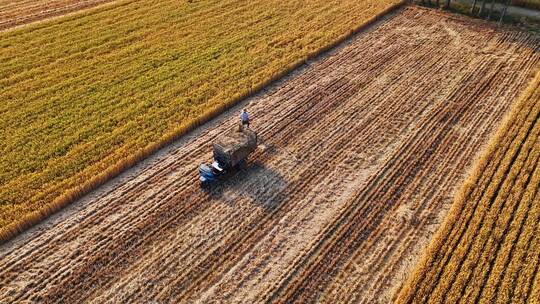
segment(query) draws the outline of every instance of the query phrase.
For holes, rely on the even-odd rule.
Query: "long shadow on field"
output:
[[[279,172],[267,167],[263,164],[259,162],[248,163],[247,166],[236,172],[225,181],[210,190],[210,197],[233,206],[240,203],[250,202],[259,205],[264,208],[270,210],[275,208],[282,204],[286,197],[285,191],[288,183]]]

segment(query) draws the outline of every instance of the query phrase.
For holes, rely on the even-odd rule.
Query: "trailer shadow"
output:
[[[259,162],[254,162],[248,164],[243,168],[231,175],[227,180],[223,181],[208,191],[211,198],[231,205],[235,205],[241,202],[245,201],[245,199],[266,209],[271,210],[281,205],[287,196],[286,191],[288,183],[280,173],[270,168]]]

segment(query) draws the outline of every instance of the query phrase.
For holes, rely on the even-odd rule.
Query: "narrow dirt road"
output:
[[[461,183],[468,168],[517,95],[523,90],[540,64],[540,38],[512,30],[497,29],[482,22],[409,6],[377,24],[350,41],[194,132],[40,225],[0,248],[0,302],[116,302],[211,302],[234,303],[276,302],[388,302],[394,295],[419,254],[449,208],[454,191]],[[211,140],[236,126],[238,110],[247,105],[265,147],[252,156],[251,165],[208,193],[202,192],[197,182],[197,165],[211,160]]]

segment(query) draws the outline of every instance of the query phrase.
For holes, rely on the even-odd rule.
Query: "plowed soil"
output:
[[[114,1],[112,0],[30,0],[18,0],[14,1],[0,1],[0,31],[37,21],[59,16],[96,6],[105,3]]]
[[[540,38],[511,29],[498,29],[486,23],[409,6],[397,12],[330,52],[184,138],[33,229],[0,247],[0,301],[129,302],[286,302],[388,302],[392,298],[451,204],[454,192],[464,179],[464,174],[514,100],[527,85],[540,63]],[[238,110],[247,106],[262,141],[260,149],[252,156],[248,166],[208,192],[199,189],[197,165],[211,160],[211,141],[236,126]]]

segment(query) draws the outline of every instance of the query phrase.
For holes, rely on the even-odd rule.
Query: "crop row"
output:
[[[484,36],[481,29],[461,28],[454,24],[460,31],[462,60],[470,60],[479,66],[469,67],[442,72],[438,64],[441,60],[453,62],[447,52],[439,52],[437,44],[451,44],[437,36],[437,32],[429,33],[434,36],[416,51],[421,55],[425,50],[427,56],[421,60],[405,57],[402,63],[393,61],[392,65],[404,71],[414,69],[400,66],[406,62],[421,62],[410,77],[421,77],[423,72],[433,85],[439,81],[438,76],[457,77],[463,81],[454,88],[447,83],[447,87],[454,89],[432,116],[418,122],[418,128],[410,131],[419,138],[412,137],[407,145],[395,152],[395,158],[379,171],[380,176],[358,194],[340,218],[329,227],[317,245],[301,259],[302,263],[292,270],[284,280],[273,299],[280,302],[284,296],[287,302],[312,302],[323,294],[326,302],[353,302],[361,300],[368,302],[380,297],[381,286],[386,286],[418,243],[419,234],[441,211],[442,204],[453,184],[461,179],[459,172],[469,165],[470,157],[479,147],[481,140],[487,137],[497,116],[505,112],[498,100],[512,100],[511,92],[518,92],[525,79],[520,73],[500,70],[501,62],[485,56],[483,62],[475,60],[475,51],[466,50],[468,44],[480,40],[485,41],[487,50],[492,46],[490,39],[498,42],[497,49],[513,50],[513,41],[526,46],[535,44],[536,40],[525,34],[509,33],[501,40],[494,31]],[[413,215],[409,223],[384,218],[399,207],[404,207],[414,202],[419,205],[409,207]],[[514,61],[515,71],[534,70],[538,63],[538,57],[534,55],[531,61],[520,62]],[[430,91],[415,79],[417,86],[400,84],[412,90],[418,89],[414,100],[423,100]],[[345,264],[338,281],[330,278]],[[408,98],[404,95],[395,97],[396,104]],[[406,26],[413,26],[402,21],[399,27],[404,31]],[[462,130],[458,136],[454,133],[458,123]],[[490,111],[477,111],[480,106],[486,106]],[[415,22],[419,23],[428,21],[417,18]],[[428,188],[424,188],[426,180],[430,180]],[[358,268],[363,268],[365,272],[358,274]],[[383,45],[384,38],[379,38],[378,42]],[[386,90],[397,90],[389,85]],[[490,127],[486,129],[486,122],[490,122]],[[377,119],[374,123],[381,124]]]
[[[490,303],[525,303],[534,299],[538,300],[539,290],[537,276],[540,258],[540,238],[538,234],[540,215],[540,126],[540,72],[523,96],[519,99],[503,125],[473,169],[469,177],[458,194],[448,217],[427,250],[425,256],[401,292],[398,302],[407,303],[429,302],[438,303],[454,303],[458,301]]]

